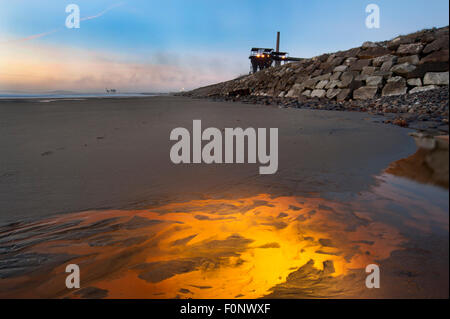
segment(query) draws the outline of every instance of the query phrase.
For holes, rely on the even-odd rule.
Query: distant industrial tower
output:
[[[279,52],[280,46],[280,32],[277,32],[276,50],[268,48],[252,48],[249,58],[251,63],[251,68],[250,73],[256,73],[257,71],[265,69],[272,66],[273,62],[275,62],[275,66],[280,66],[282,61],[286,62],[297,61],[303,60],[300,58],[289,57],[287,52]]]

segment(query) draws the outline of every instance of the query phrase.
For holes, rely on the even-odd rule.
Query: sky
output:
[[[275,47],[276,32],[281,31],[281,49],[296,57],[309,57],[359,46],[366,41],[381,41],[426,28],[447,26],[449,22],[449,5],[447,0],[286,0],[282,1],[266,0],[130,0],[126,1],[116,0],[0,0],[0,92],[27,92],[32,93],[62,90],[81,92],[104,92],[105,88],[114,88],[121,92],[162,92],[186,90],[231,79],[243,74],[248,74],[250,67],[248,56],[251,47]],[[372,2],[380,7],[380,29],[368,29],[365,25],[367,14],[364,8]],[[68,15],[65,10],[68,4],[79,5],[81,19],[80,28],[67,29],[65,22]]]

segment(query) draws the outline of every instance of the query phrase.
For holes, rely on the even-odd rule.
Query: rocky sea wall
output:
[[[448,27],[424,30],[403,36],[399,36],[389,41],[379,42],[366,42],[360,47],[329,54],[323,54],[319,56],[292,63],[288,63],[278,67],[273,67],[229,81],[193,90],[188,95],[201,97],[222,96],[260,96],[296,98],[320,98],[338,101],[372,99],[378,97],[383,97],[422,92],[449,85],[449,31]]]

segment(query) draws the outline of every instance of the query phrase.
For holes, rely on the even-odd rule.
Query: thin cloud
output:
[[[126,3],[122,2],[120,3],[119,3],[112,5],[96,15],[85,17],[80,19],[80,21],[92,20],[93,19],[98,18],[102,16],[108,12],[109,11],[117,7],[121,6],[125,4]]]
[[[57,32],[61,30],[63,28],[58,28],[50,31],[38,34],[33,35],[19,39],[15,40],[8,41],[5,43],[9,43],[13,42],[15,43],[24,42],[35,39],[43,37]]]
[[[32,35],[23,38],[1,42],[0,43],[0,44],[17,43],[25,42],[46,36],[57,32],[65,29],[64,27],[60,27],[50,31]],[[124,2],[120,2],[112,5],[107,8],[99,13],[98,14],[86,17],[80,18],[80,21],[84,21],[91,20],[101,17],[109,11],[117,7],[121,6],[125,4]]]

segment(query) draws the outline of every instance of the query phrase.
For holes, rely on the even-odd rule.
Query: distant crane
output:
[[[255,73],[259,70],[262,70],[271,67],[275,61],[275,66],[280,66],[282,61],[283,62],[301,61],[302,58],[289,57],[287,52],[279,52],[280,44],[280,32],[277,32],[276,50],[269,48],[252,48],[249,58],[251,63],[251,68],[250,73]]]

